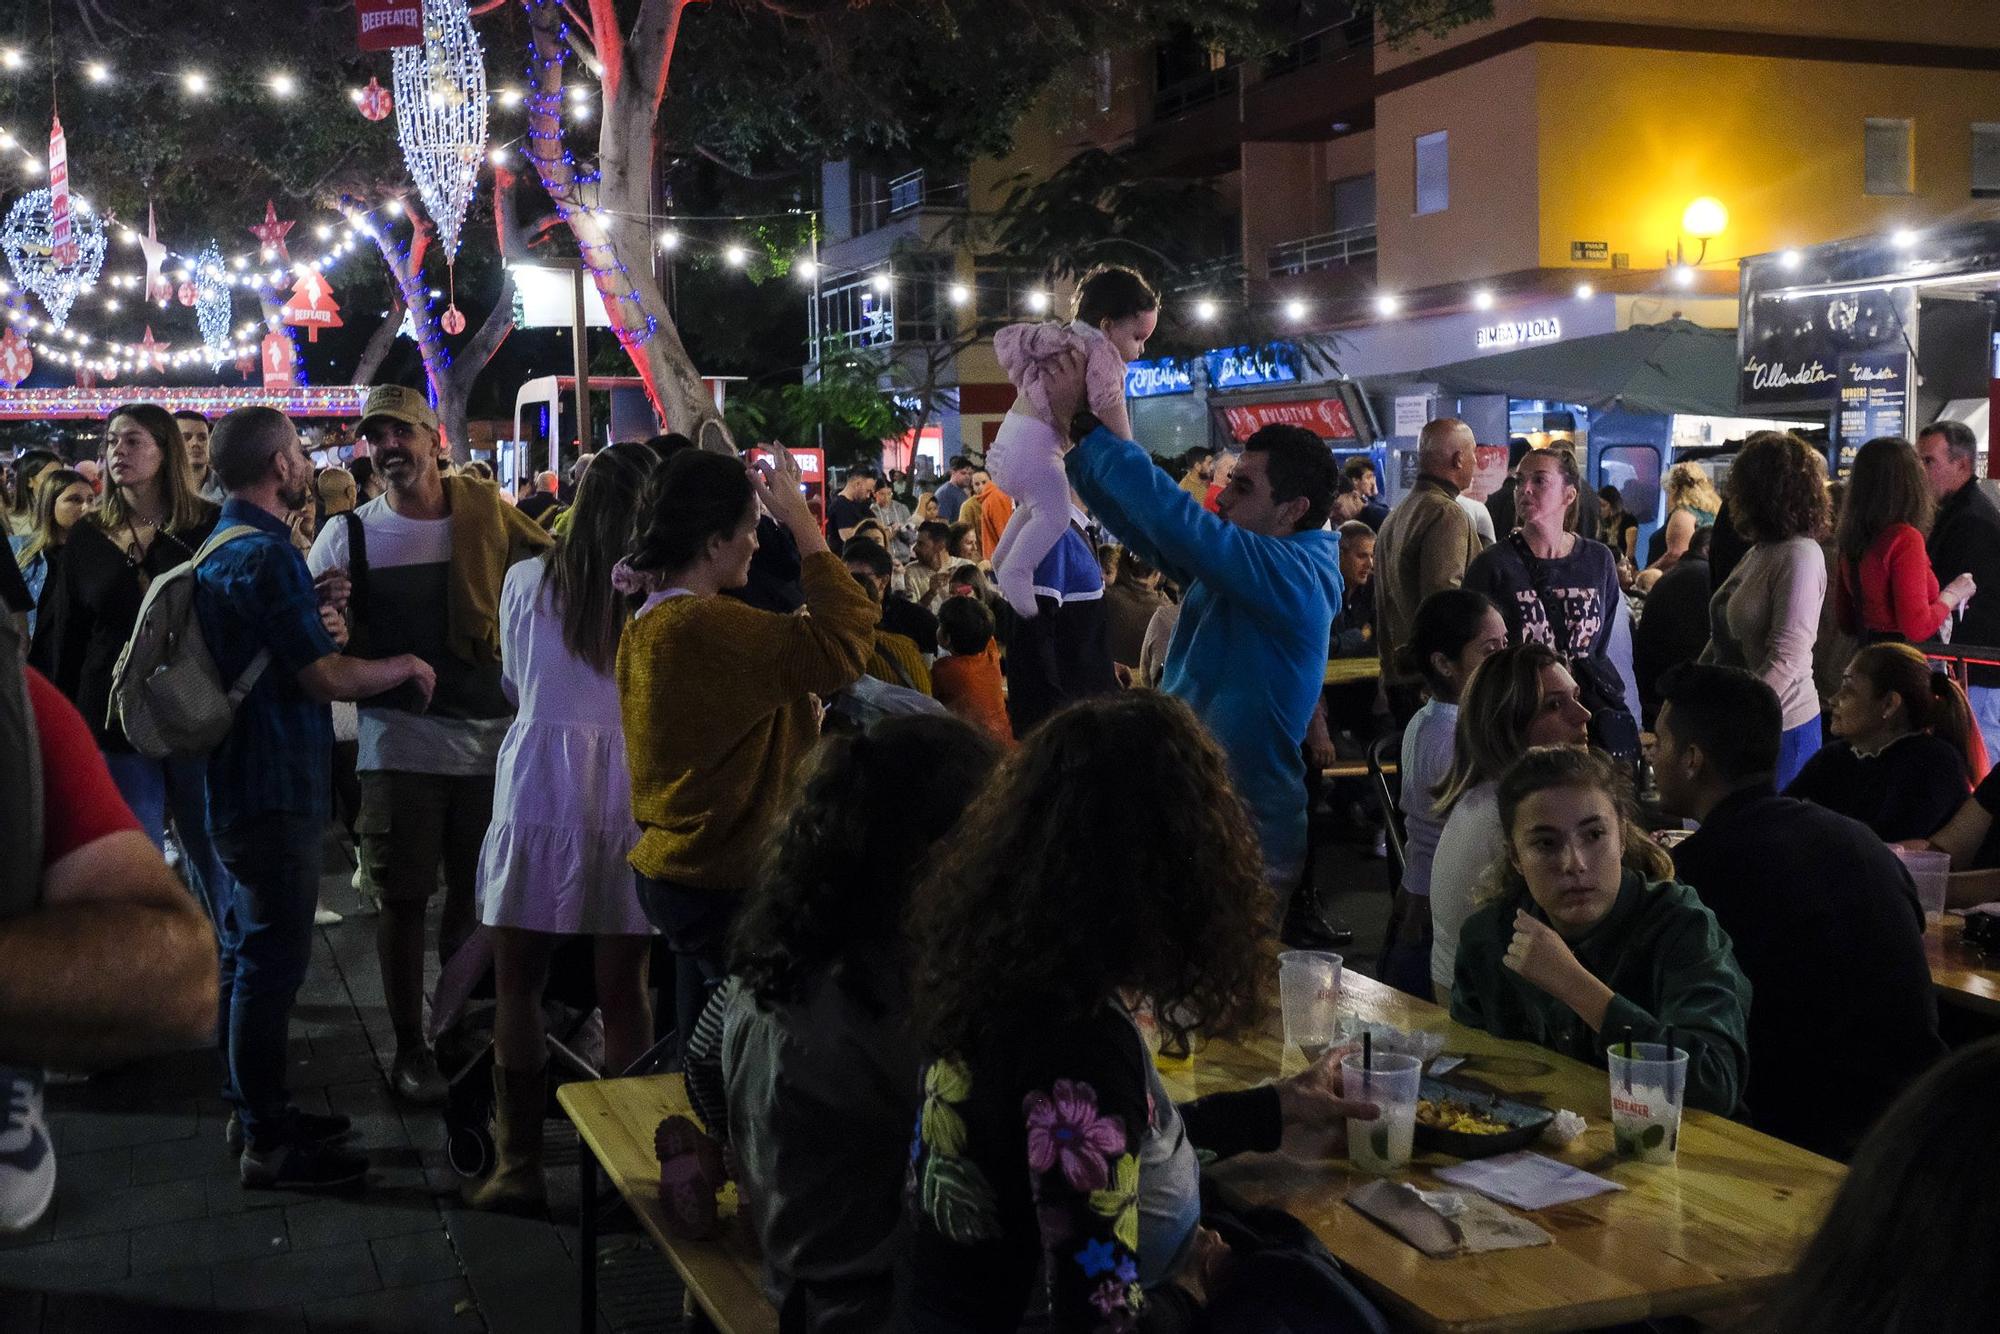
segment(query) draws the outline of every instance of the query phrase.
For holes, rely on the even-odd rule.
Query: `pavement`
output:
[[[48,1089],[51,1133],[59,1155],[59,1189],[50,1213],[28,1234],[0,1240],[0,1330],[8,1334],[200,1330],[204,1334],[548,1334],[576,1329],[578,1304],[577,1139],[560,1119],[547,1123],[551,1208],[548,1220],[478,1213],[459,1205],[460,1180],[445,1161],[439,1113],[398,1104],[383,1079],[393,1048],[374,951],[373,918],[361,915],[341,854],[330,846],[322,901],[349,915],[342,923],[317,930],[312,965],[292,1020],[290,1083],[301,1108],[350,1115],[373,1168],[366,1192],[336,1196],[243,1190],[222,1136],[229,1109],[217,1094],[219,1071],[212,1050],[175,1053]],[[665,1334],[684,1329],[681,1287],[666,1262],[623,1216],[609,1219],[599,1245],[600,1334]],[[1320,853],[1318,878],[1326,916],[1356,931],[1347,964],[1369,972],[1388,916],[1383,865],[1358,844],[1332,843]]]

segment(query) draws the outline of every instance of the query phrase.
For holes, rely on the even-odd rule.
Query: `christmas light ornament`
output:
[[[34,368],[34,358],[30,345],[9,327],[0,338],[0,385],[10,389],[22,384]]]
[[[483,55],[464,0],[425,0],[423,46],[399,48],[394,52],[394,94],[399,140],[407,167],[437,231],[448,262],[456,256],[463,221],[476,188],[478,168],[484,158],[487,127],[487,81]]]
[[[157,342],[149,325],[144,328],[144,336],[135,349],[142,369],[149,368],[156,371],[165,369],[170,351],[170,345]]]
[[[456,306],[452,304],[440,317],[440,326],[446,334],[455,336],[463,332],[466,326],[466,318]]]
[[[285,239],[286,235],[295,223],[291,220],[278,220],[273,202],[268,199],[264,221],[247,229],[258,238],[262,250],[273,251],[286,262],[291,262]]]
[[[165,301],[173,295],[171,286],[161,271],[168,252],[166,246],[157,240],[156,218],[153,204],[149,199],[147,231],[145,235],[136,239],[145,261],[144,291],[146,299],[152,301]]]
[[[66,137],[58,117],[53,117],[49,149],[51,241],[51,258],[56,265],[74,266],[79,258],[79,248],[72,231],[72,213],[67,164]]]
[[[195,311],[204,344],[213,365],[219,366],[228,354],[232,308],[231,301],[232,287],[217,245],[212,239],[197,259],[194,280],[196,291]]]
[[[192,307],[196,302],[198,294],[192,281],[183,281],[177,289],[177,299],[181,305]]]
[[[20,196],[0,224],[0,245],[19,284],[39,297],[56,329],[62,326],[76,298],[96,285],[106,248],[103,220],[77,200],[70,218],[70,245],[75,247],[75,258],[67,263],[57,259],[51,191],[43,187]]]
[[[383,88],[375,77],[371,77],[367,85],[354,94],[354,101],[361,114],[370,122],[377,122],[388,116],[393,108],[393,100],[389,90]]]

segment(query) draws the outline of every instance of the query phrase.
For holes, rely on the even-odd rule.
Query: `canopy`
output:
[[[1442,391],[1463,394],[1493,394],[1576,403],[1593,409],[1666,414],[1681,413],[1728,417],[1739,416],[1737,336],[1733,330],[1709,329],[1678,319],[1651,325],[1634,325],[1623,331],[1582,337],[1437,366],[1409,378],[1435,382]]]

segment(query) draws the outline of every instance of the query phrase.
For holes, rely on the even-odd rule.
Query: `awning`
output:
[[[1578,403],[1595,410],[1619,409],[1639,413],[1682,413],[1726,417],[1742,416],[1738,403],[1737,335],[1734,331],[1705,328],[1681,319],[1652,325],[1634,325],[1623,331],[1582,337],[1452,363],[1400,378],[1433,382],[1444,392],[1462,394],[1503,394],[1510,397]]]

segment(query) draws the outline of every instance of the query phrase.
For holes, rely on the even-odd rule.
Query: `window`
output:
[[[2000,198],[2000,123],[1976,123],[1971,126],[1971,195],[1975,198]]]
[[[980,329],[988,330],[1035,317],[1027,300],[1031,291],[1046,289],[1039,272],[1032,267],[990,257],[979,257],[974,263],[975,313]]]
[[[1345,232],[1364,227],[1371,228],[1376,224],[1376,179],[1373,172],[1334,181],[1331,186],[1333,231]]]
[[[1865,118],[1864,123],[1864,190],[1867,195],[1905,195],[1913,192],[1912,158],[1912,121],[1905,119]]]
[[[1415,137],[1415,214],[1422,215],[1447,210],[1449,201],[1448,176],[1448,143],[1446,131],[1439,131]]]

